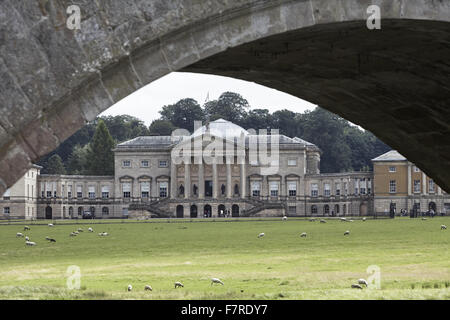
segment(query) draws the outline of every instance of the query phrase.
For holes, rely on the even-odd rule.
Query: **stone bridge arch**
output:
[[[51,151],[88,121],[130,93],[172,71],[190,71],[219,74],[253,81],[294,95],[322,106],[371,131],[420,167],[446,190],[450,192],[449,77],[449,35],[450,5],[448,0],[284,0],[260,0],[218,1],[178,0],[78,1],[81,11],[81,30],[69,30],[66,26],[68,0],[16,1],[0,1],[0,99],[0,194],[22,176],[33,161]],[[373,2],[381,7],[381,30],[366,29],[367,8]]]

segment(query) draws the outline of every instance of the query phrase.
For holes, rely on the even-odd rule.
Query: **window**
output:
[[[68,193],[68,198],[72,198],[72,185],[68,185],[67,187]]]
[[[419,180],[414,180],[414,193],[420,193],[421,189],[420,183],[422,182]]]
[[[358,195],[359,193],[359,179],[355,179],[355,185],[354,183],[355,189],[355,195]]]
[[[142,160],[141,163],[141,167],[149,167],[149,161],[147,160]]]
[[[4,207],[3,209],[3,213],[9,215],[10,213],[10,207]]]
[[[89,199],[95,199],[96,195],[95,197],[95,187],[93,186],[89,186],[88,189],[88,195]]]
[[[102,198],[105,199],[109,198],[109,186],[102,186]]]
[[[82,198],[83,196],[82,190],[82,186],[77,186],[77,198]]]
[[[102,215],[109,215],[109,208],[107,207],[103,207],[102,210]]]
[[[396,193],[396,180],[390,180],[389,185],[389,192],[392,193]]]
[[[318,195],[318,184],[316,183],[312,183],[311,186],[311,196],[313,197],[317,197]]]
[[[168,167],[168,161],[166,160],[159,160],[159,167]]]
[[[344,193],[347,197],[348,193],[348,186],[347,182],[344,182]]]
[[[125,216],[128,216],[128,208],[123,208],[122,210],[122,214]]]
[[[431,179],[429,179],[429,193],[433,193],[435,192],[434,181]]]
[[[341,184],[339,183],[335,183],[335,194],[336,196],[340,196],[340,192]]]
[[[325,196],[329,197],[331,194],[330,184],[329,183],[325,183],[324,186],[324,196]]]
[[[62,187],[62,198],[64,198],[65,194],[65,185],[60,186]]]
[[[125,167],[131,167],[131,161],[129,160],[125,160],[122,162],[122,166]]]
[[[261,184],[259,181],[253,181],[252,184],[252,196],[260,196]]]
[[[389,172],[396,172],[396,167],[394,166],[390,166],[389,168]]]
[[[288,182],[288,192],[289,196],[296,196],[296,189],[297,185],[295,181],[291,182]]]
[[[312,205],[311,208],[311,214],[317,214],[317,206],[316,205]]]
[[[367,194],[369,194],[370,196],[371,192],[371,180],[369,177],[367,180]]]
[[[278,193],[279,185],[277,181],[271,181],[270,184],[270,196],[273,197],[277,197],[278,195]]]
[[[366,194],[366,182],[365,178],[361,178],[359,184],[360,182],[360,194]]]
[[[288,166],[296,166],[297,164],[297,159],[288,159]]]
[[[329,205],[324,205],[324,214],[327,214],[328,215],[330,210],[329,207]]]
[[[141,185],[141,197],[144,198],[149,198],[150,192],[150,182],[142,182]]]
[[[55,190],[53,193],[53,197],[57,198],[55,197],[57,197],[57,192]]]
[[[83,213],[83,207],[78,207],[78,215],[82,215]]]
[[[414,166],[414,172],[420,172],[420,169],[416,166]]]
[[[52,196],[52,191],[47,191],[47,198],[51,198]]]
[[[168,193],[167,195],[168,187],[168,183],[166,182],[161,182],[159,188],[159,193],[160,197],[167,197]]]
[[[128,183],[122,183],[123,198],[130,198],[131,196],[131,183],[126,182]]]

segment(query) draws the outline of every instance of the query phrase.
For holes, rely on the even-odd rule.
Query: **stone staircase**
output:
[[[285,209],[285,204],[280,201],[264,201],[257,199],[253,198],[249,198],[245,200],[246,202],[251,204],[253,207],[249,209],[242,212],[242,216],[249,217],[253,216],[262,211],[262,210],[271,209],[278,209],[282,210]]]
[[[169,198],[163,198],[155,201],[150,202],[146,202],[132,203],[129,206],[129,211],[146,211],[150,212],[153,216],[159,217],[161,218],[170,216],[170,213],[166,210],[163,209],[164,205],[165,207],[169,201]]]

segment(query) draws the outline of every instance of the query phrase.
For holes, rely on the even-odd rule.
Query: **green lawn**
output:
[[[441,223],[450,226],[449,218],[420,219],[398,218],[348,222],[328,219],[326,224],[291,218],[287,221],[275,220],[252,220],[204,222],[174,221],[122,223],[119,219],[107,224],[82,220],[75,224],[71,221],[57,222],[54,228],[48,227],[45,221],[30,223],[31,230],[24,233],[22,224],[0,225],[0,299],[450,299],[450,230],[440,230]],[[360,278],[369,278],[366,270],[369,265],[379,265],[381,273],[381,289],[351,289],[350,285]],[[81,290],[67,290],[66,285],[67,277],[66,270],[72,264],[81,268]],[[16,232],[22,232],[38,244],[34,247],[26,246],[24,238],[16,238]],[[210,285],[210,277],[219,277],[226,285]],[[74,238],[68,235],[79,227],[85,230]],[[174,281],[183,282],[184,288],[174,289]],[[56,239],[56,244],[45,241],[46,236]],[[152,292],[142,290],[149,283],[153,288]],[[133,284],[133,292],[126,292],[127,284]],[[107,231],[110,236],[100,237],[97,233]],[[87,233],[88,226],[93,226],[95,233]],[[265,237],[257,239],[259,232],[265,232]],[[300,238],[301,232],[307,232],[307,238]],[[345,230],[350,230],[350,236],[344,236]]]

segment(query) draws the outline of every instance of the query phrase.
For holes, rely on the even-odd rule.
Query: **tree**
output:
[[[78,175],[82,175],[87,174],[88,170],[88,163],[89,145],[87,144],[83,147],[78,144],[73,148],[73,150],[67,161],[67,166],[69,174]]]
[[[190,98],[186,98],[178,101],[178,102],[172,105],[168,105],[164,106],[160,112],[161,116],[161,120],[170,121],[175,127],[179,128],[183,128],[192,132],[194,128],[194,121],[204,121],[205,117],[202,109],[196,100]]]
[[[159,120],[154,120],[151,124],[149,128],[149,134],[152,135],[171,135],[171,133],[177,128],[170,122],[171,121],[158,119]]]
[[[244,121],[247,114],[247,109],[250,107],[248,101],[239,94],[231,92],[223,92],[217,100],[210,101],[204,104],[204,112],[206,117],[211,121],[221,118],[242,126],[246,126],[245,125]]]
[[[58,154],[53,154],[48,160],[46,164],[45,171],[45,173],[50,174],[66,174],[66,170],[64,166],[63,162],[61,158]]]
[[[96,130],[92,140],[89,145],[88,154],[88,170],[89,174],[96,175],[114,175],[114,155],[112,150],[115,145],[115,143],[104,121],[101,118],[98,122]]]

